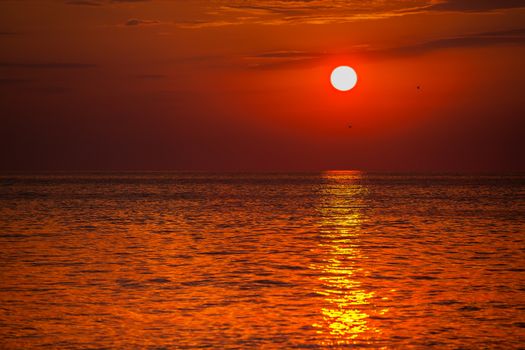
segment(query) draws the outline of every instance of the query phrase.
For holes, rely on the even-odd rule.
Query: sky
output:
[[[521,0],[322,0],[0,0],[0,171],[143,171],[313,171],[333,169],[408,172],[525,172],[525,1]],[[355,88],[347,92],[336,91],[330,84],[330,72],[339,65],[353,66],[359,78]]]

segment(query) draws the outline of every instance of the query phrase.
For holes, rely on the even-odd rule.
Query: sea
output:
[[[352,171],[329,171],[313,173],[22,173],[0,175],[0,349],[437,349],[523,349],[525,345],[525,174],[393,174]]]

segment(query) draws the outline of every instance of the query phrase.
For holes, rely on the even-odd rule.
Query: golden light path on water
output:
[[[370,314],[366,307],[371,304],[370,299],[375,297],[374,292],[365,290],[356,275],[366,273],[359,265],[359,261],[368,258],[360,251],[359,242],[361,233],[362,211],[365,205],[363,198],[366,193],[366,187],[357,183],[361,172],[349,172],[334,171],[323,174],[328,183],[322,193],[324,201],[320,208],[323,220],[322,237],[319,248],[327,253],[327,258],[320,264],[312,264],[311,268],[320,272],[323,289],[315,291],[324,297],[326,306],[321,309],[322,322],[313,324],[319,334],[324,336],[320,345],[325,346],[352,344],[358,340],[361,344],[375,334],[380,333],[380,329],[370,325],[368,321]],[[377,312],[382,315],[388,312],[387,308]]]

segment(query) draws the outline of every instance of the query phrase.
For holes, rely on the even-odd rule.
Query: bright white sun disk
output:
[[[346,66],[339,66],[333,70],[330,79],[332,84],[334,88],[340,91],[348,91],[355,87],[357,80],[357,75],[354,69],[350,67]]]

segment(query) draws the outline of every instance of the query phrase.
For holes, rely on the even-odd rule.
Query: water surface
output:
[[[525,343],[525,176],[394,175],[351,172],[327,172],[315,174],[219,174],[197,173],[3,175],[0,179],[0,347],[8,349],[33,348],[114,348],[179,349],[202,348],[234,349],[337,348],[518,348]]]

